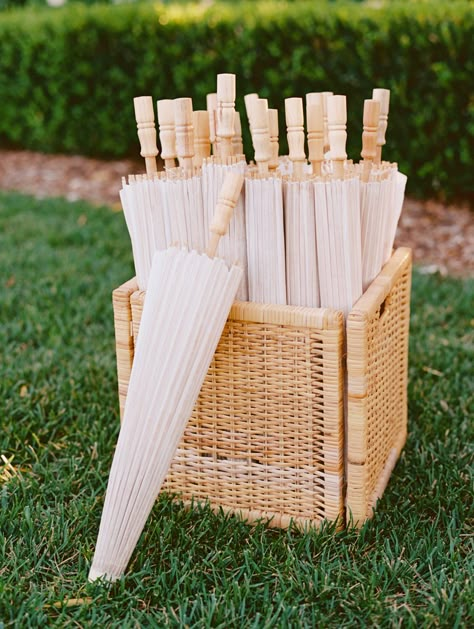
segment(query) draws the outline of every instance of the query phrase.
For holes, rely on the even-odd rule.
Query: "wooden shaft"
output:
[[[259,173],[265,175],[268,171],[268,166],[271,155],[268,110],[267,102],[263,99],[258,99],[253,102],[252,140],[255,152],[254,159],[257,164]]]
[[[308,142],[308,158],[312,165],[313,174],[321,175],[321,164],[324,160],[324,121],[323,98],[321,93],[311,93],[306,95],[307,138]]]
[[[366,99],[364,102],[363,125],[362,146],[361,156],[364,160],[362,176],[362,181],[367,182],[369,178],[372,163],[376,158],[377,141],[380,107],[379,101],[372,99]]]
[[[328,111],[328,134],[331,156],[333,162],[334,174],[337,178],[341,178],[344,173],[344,163],[347,157],[346,148],[346,141],[347,137],[346,128],[347,117],[346,102],[346,97],[342,95],[334,95],[328,97],[327,101]]]
[[[220,238],[226,233],[241,191],[244,180],[244,176],[236,171],[229,171],[226,175],[219,193],[218,199],[214,215],[209,228],[211,233],[208,245],[206,252],[209,257],[213,258],[216,253]]]
[[[232,139],[234,135],[235,103],[235,74],[219,74],[217,77],[217,108],[216,131],[216,136],[219,143],[219,149],[221,156],[225,158],[232,155]]]
[[[193,167],[194,147],[193,113],[192,106],[192,98],[179,98],[174,100],[175,121],[176,141],[176,150],[180,166],[186,171],[192,171]]]
[[[211,149],[210,140],[209,117],[208,112],[204,110],[205,111],[194,111],[193,114],[194,142],[194,164],[196,167],[200,167],[205,159],[209,157]]]
[[[380,165],[382,158],[382,148],[386,142],[385,137],[388,124],[388,118],[390,98],[390,90],[381,88],[374,88],[372,99],[379,101],[380,105],[380,109],[378,129],[377,146],[375,162]]]
[[[270,151],[271,157],[268,165],[270,170],[274,170],[278,167],[279,163],[279,134],[278,109],[269,109],[268,111],[270,142]]]
[[[235,111],[234,118],[234,127],[235,133],[232,139],[232,149],[233,155],[242,155],[244,151],[243,147],[242,132],[240,114],[238,111]]]
[[[149,176],[157,171],[156,158],[158,151],[156,138],[155,119],[154,113],[153,100],[151,96],[142,96],[134,98],[134,106],[137,129],[141,150],[141,156],[145,158],[146,171]]]
[[[161,154],[162,159],[165,161],[165,168],[175,167],[175,160],[177,156],[176,149],[175,117],[173,100],[169,99],[157,100],[157,106],[159,129],[159,135],[162,149]]]
[[[302,98],[295,97],[285,99],[285,111],[289,152],[289,157],[293,164],[293,173],[299,179],[303,173],[303,166],[306,160],[304,148],[304,123],[303,102]]]

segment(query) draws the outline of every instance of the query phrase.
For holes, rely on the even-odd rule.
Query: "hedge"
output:
[[[282,112],[283,98],[328,89],[348,95],[348,151],[351,158],[359,159],[363,99],[369,97],[373,86],[388,87],[393,91],[385,157],[398,162],[402,170],[409,174],[409,192],[427,196],[472,196],[472,170],[474,129],[474,8],[470,2],[448,2],[392,3],[380,5],[270,2],[200,5],[127,4],[116,6],[98,5],[91,7],[75,5],[59,9],[24,9],[0,15],[0,143],[6,146],[108,157],[138,154],[132,103],[134,95],[151,94],[156,98],[192,95],[195,108],[205,108],[205,93],[215,90],[215,73],[226,71],[238,73],[238,107],[243,111],[243,94],[256,90]]]

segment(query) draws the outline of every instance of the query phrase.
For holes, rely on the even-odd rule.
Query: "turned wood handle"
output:
[[[235,111],[234,116],[234,129],[235,133],[232,139],[232,149],[233,155],[243,155],[244,150],[243,147],[242,131],[240,115],[239,111]]]
[[[369,178],[372,162],[376,159],[377,149],[377,142],[379,119],[380,109],[380,105],[379,101],[372,99],[366,99],[364,102],[363,125],[362,144],[361,156],[364,161],[362,180],[367,182]]]
[[[209,93],[206,97],[206,104],[209,117],[210,140],[211,144],[215,144],[216,140],[216,121],[217,99],[217,93]]]
[[[186,171],[192,171],[193,166],[194,148],[193,113],[191,98],[179,98],[174,100],[175,125],[176,139],[176,150],[180,165]]]
[[[235,74],[219,74],[217,77],[217,101],[216,124],[216,137],[219,144],[219,150],[222,157],[229,157],[232,153],[232,139],[235,133],[234,124],[236,80]]]
[[[194,164],[199,168],[202,164],[203,160],[209,157],[211,148],[210,143],[210,137],[209,116],[207,111],[202,111],[198,110],[193,112],[194,144]]]
[[[344,162],[347,158],[346,147],[346,141],[347,137],[346,128],[347,117],[346,100],[346,96],[340,95],[328,96],[327,102],[328,124],[328,133],[331,157],[334,167],[334,174],[338,177],[343,177]]]
[[[177,156],[176,147],[175,118],[173,99],[163,99],[157,101],[157,106],[159,130],[159,134],[161,145],[161,156],[165,163],[166,167],[174,166],[174,161]]]
[[[268,112],[269,125],[270,143],[270,156],[269,167],[272,171],[277,168],[279,164],[279,132],[278,109],[269,109]]]
[[[323,104],[324,126],[324,152],[330,151],[330,146],[328,132],[328,106],[327,102],[329,97],[333,96],[333,92],[322,92],[323,100]]]
[[[385,137],[388,124],[388,118],[390,98],[390,90],[381,88],[374,88],[372,98],[380,102],[380,110],[378,128],[376,163],[381,163],[382,148],[386,142]]]
[[[214,215],[210,225],[210,230],[211,234],[208,246],[206,252],[209,257],[214,257],[221,237],[226,233],[241,191],[244,180],[244,176],[237,172],[229,171],[226,175],[220,191]]]
[[[255,101],[259,98],[257,93],[251,93],[244,96],[244,101],[246,110],[247,118],[248,118],[250,131],[252,131],[253,108]]]
[[[149,175],[157,172],[156,159],[158,152],[156,137],[155,121],[153,100],[151,96],[134,97],[134,108],[138,134],[141,150],[141,156],[145,158],[146,170]]]
[[[268,171],[268,163],[271,157],[269,123],[267,100],[263,99],[257,99],[253,101],[252,126],[252,139],[255,153],[254,158],[260,173],[263,174]]]
[[[308,93],[306,97],[307,138],[308,142],[308,157],[313,167],[313,174],[321,175],[321,164],[324,160],[324,120],[323,97],[321,93]]]
[[[303,102],[302,98],[296,97],[285,99],[285,111],[289,152],[289,157],[293,164],[294,174],[298,177],[302,175],[302,168],[306,158],[304,147],[304,121]]]

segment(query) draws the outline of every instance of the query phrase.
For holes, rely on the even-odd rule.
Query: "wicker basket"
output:
[[[399,248],[349,314],[345,331],[342,313],[327,309],[316,309],[235,302],[191,418],[165,483],[166,490],[180,495],[185,502],[208,500],[213,508],[238,513],[250,521],[262,518],[271,519],[271,525],[285,527],[291,522],[304,527],[318,525],[325,519],[342,524],[348,514],[359,526],[372,514],[376,501],[382,494],[406,439],[407,405],[406,397],[411,266],[410,249]],[[144,298],[133,279],[113,292],[120,405],[123,413]]]

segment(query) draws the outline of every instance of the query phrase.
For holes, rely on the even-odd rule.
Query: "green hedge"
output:
[[[304,2],[271,2],[201,5],[138,4],[114,6],[72,6],[56,10],[24,9],[0,16],[0,143],[45,151],[116,157],[138,153],[132,103],[132,96],[151,93],[155,98],[193,95],[195,109],[205,107],[205,93],[215,90],[215,73],[226,71],[238,73],[238,106],[243,110],[242,94],[256,90],[281,109],[284,97],[328,89],[349,95],[348,152],[356,160],[360,151],[361,118],[363,99],[369,97],[373,86],[389,87],[392,91],[386,157],[397,162],[409,176],[410,192],[425,195],[464,196],[472,194],[472,170],[474,137],[474,9],[472,3],[435,1],[416,3],[391,3],[380,8],[371,5]]]

